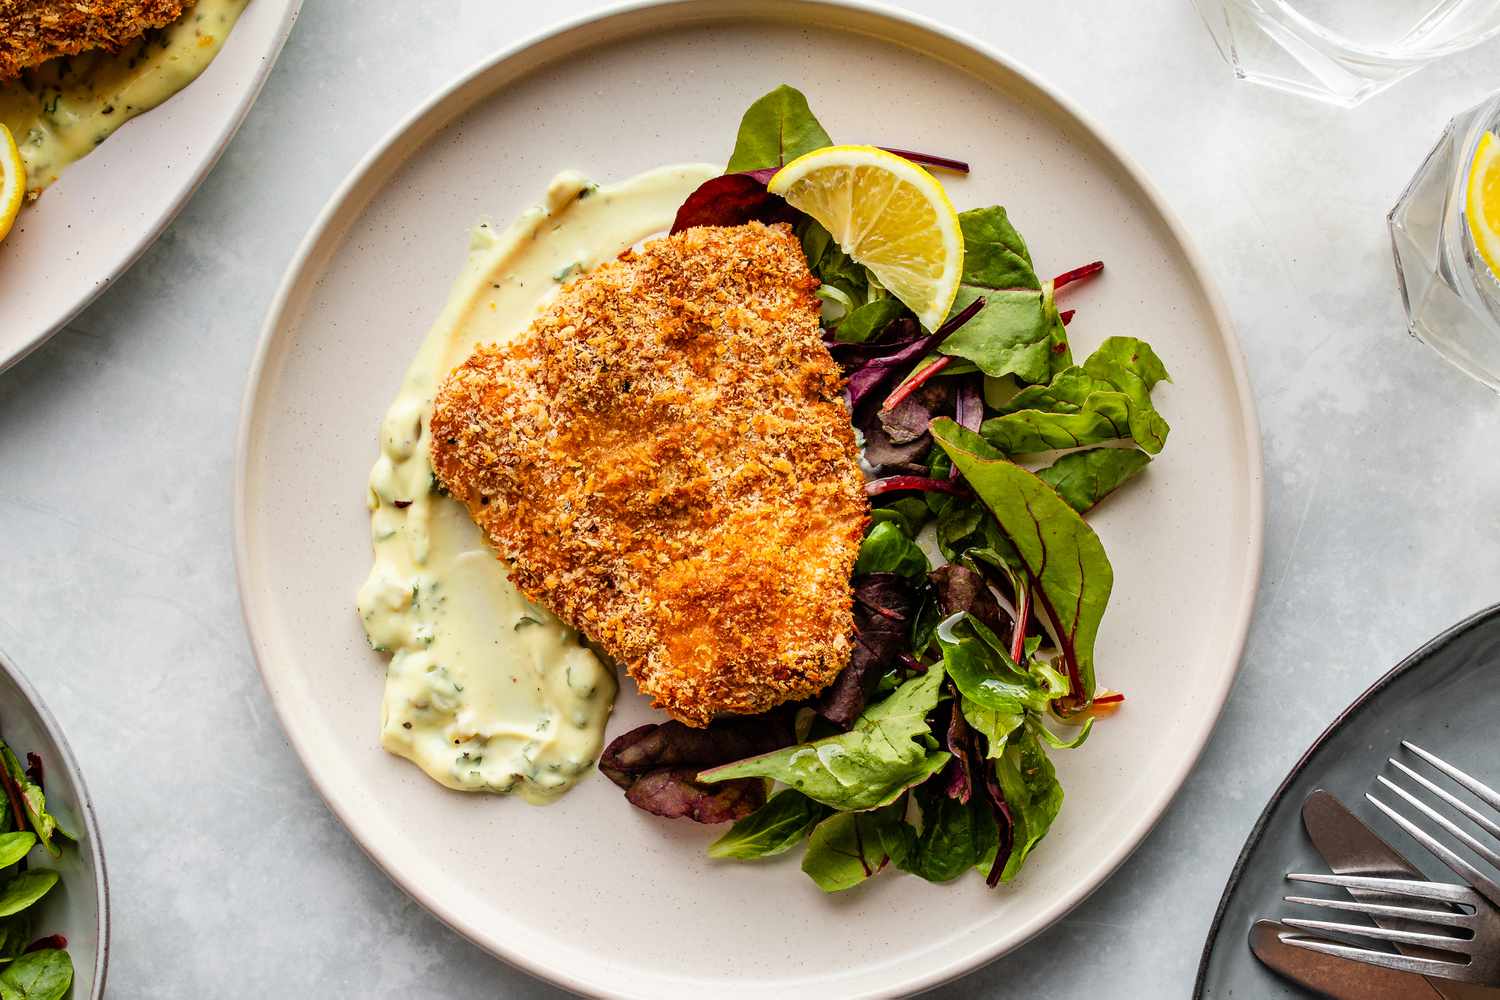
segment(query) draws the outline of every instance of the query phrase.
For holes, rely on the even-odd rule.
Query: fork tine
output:
[[[1396,793],[1493,866],[1500,869],[1500,854],[1486,846],[1445,816],[1435,810],[1403,788],[1383,776],[1376,776],[1379,782]]]
[[[1465,887],[1444,883],[1383,877],[1289,873],[1286,880],[1414,897],[1431,901],[1473,905],[1474,891]]]
[[[1388,762],[1403,773],[1443,800],[1493,837],[1500,839],[1500,825],[1490,819],[1468,804],[1405,765],[1393,758],[1389,758]]]
[[[1282,933],[1278,938],[1285,944],[1302,949],[1361,962],[1394,970],[1451,979],[1466,979],[1467,966],[1461,963],[1425,958],[1421,958],[1371,950],[1320,939]]]
[[[1467,861],[1387,804],[1367,793],[1366,798],[1416,840],[1493,904],[1500,907],[1500,885],[1489,878]],[[1453,827],[1450,822],[1417,803],[1434,818],[1446,827]],[[1389,786],[1410,799],[1409,795],[1397,786]],[[1470,840],[1463,832],[1453,828],[1449,832],[1455,832]]]
[[[1360,913],[1376,918],[1386,918],[1466,928],[1473,926],[1474,918],[1469,915],[1445,910],[1437,910],[1348,900],[1298,896],[1284,896],[1286,902]]]
[[[1402,746],[1448,776],[1495,809],[1500,811],[1500,793],[1440,758],[1408,741],[1402,740]]]
[[[1333,933],[1413,945],[1469,955],[1473,948],[1473,941],[1446,935],[1386,928],[1368,924],[1355,924],[1287,917],[1280,920],[1283,924],[1302,930],[1326,933]]]

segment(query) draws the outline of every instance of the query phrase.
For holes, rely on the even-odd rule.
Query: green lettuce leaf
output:
[[[1049,287],[1041,291],[988,289],[964,284],[959,289],[950,313],[957,314],[980,297],[986,298],[985,307],[938,346],[939,353],[966,359],[987,375],[993,377],[1012,375],[1026,383],[1047,383],[1054,373],[1072,364],[1064,329]]]
[[[27,910],[0,919],[0,964],[11,962],[25,952],[30,943],[35,940],[33,915],[35,911]]]
[[[957,314],[981,296],[987,301],[984,308],[938,347],[941,353],[966,359],[990,377],[1012,374],[1026,383],[1046,383],[1055,372],[1072,364],[1066,333],[1057,311],[1050,284],[1039,281],[1023,239],[1010,223],[1003,207],[993,206],[959,213],[965,244],[965,262],[960,287],[949,314]]]
[[[866,812],[840,812],[823,821],[813,830],[802,863],[802,869],[825,893],[847,890],[875,875],[893,860],[900,866],[906,862],[915,840],[914,830],[898,815],[899,803],[895,807]]]
[[[40,949],[20,956],[0,973],[0,1000],[62,1000],[66,995],[72,982],[74,973],[71,959],[66,951],[57,949]]]
[[[852,811],[874,809],[891,803],[906,789],[926,779],[945,765],[951,754],[927,747],[919,738],[928,735],[927,715],[942,698],[943,669],[934,666],[922,675],[904,683],[887,698],[868,707],[849,731],[704,771],[698,780],[711,783],[739,778],[762,777],[777,780],[834,809]]]
[[[1141,450],[1132,448],[1095,448],[1063,455],[1051,465],[1038,471],[1037,476],[1051,486],[1080,514],[1086,513],[1149,464],[1150,456]]]
[[[1039,610],[1052,622],[1072,683],[1069,699],[1086,704],[1094,692],[1094,643],[1113,584],[1113,569],[1095,532],[1055,490],[1032,473],[994,453],[982,439],[945,417],[932,422],[932,435],[996,519],[1032,583]]]
[[[1149,345],[1134,338],[1117,337],[1108,339],[1081,367],[1068,367],[1057,373],[1048,384],[1026,387],[998,409],[1002,413],[985,421],[981,429],[984,438],[1005,454],[1014,455],[1097,444],[1112,440],[1132,440],[1152,455],[1163,449],[1170,428],[1150,400],[1150,389],[1168,375]]]
[[[1045,835],[1061,809],[1064,793],[1056,778],[1053,766],[1033,734],[1028,729],[1012,739],[996,765],[1000,785],[1012,815],[1013,825],[1013,846],[1001,877],[1004,882],[1012,880],[1036,845]]]
[[[988,804],[977,791],[966,804],[952,798],[935,782],[918,788],[915,794],[922,812],[922,831],[916,838],[914,846],[902,868],[931,882],[948,882],[976,866],[987,856],[992,858],[998,842],[996,822]]]
[[[961,212],[959,219],[965,242],[963,284],[988,289],[1027,289],[1039,291],[1042,287],[1023,238],[1009,221],[1006,210],[1000,205]]]
[[[1045,711],[1050,701],[1067,693],[1067,681],[1059,675],[1034,676],[1023,670],[981,632],[988,629],[968,615],[945,631],[953,636],[952,640],[945,639],[940,630],[939,639],[945,672],[953,680],[964,700],[1003,716],[1022,718],[1027,710]]]
[[[888,503],[884,506],[872,509],[870,515],[873,522],[891,521],[896,523],[913,539],[930,516],[930,512],[924,500],[914,496],[907,496]]]
[[[849,343],[861,343],[878,334],[906,311],[906,307],[897,299],[887,296],[858,306],[840,320],[835,330],[835,338],[839,341]]]
[[[0,886],[0,917],[5,917],[26,910],[49,892],[58,881],[60,876],[57,871],[49,869],[35,869],[15,875]]]
[[[970,727],[983,735],[986,741],[986,757],[994,759],[1002,754],[1012,734],[1024,724],[1025,716],[1023,712],[993,710],[969,698],[961,698],[960,705],[964,718]]]
[[[874,524],[862,543],[853,572],[856,576],[869,573],[883,572],[894,573],[914,580],[923,578],[929,570],[928,558],[895,520],[879,520]]]
[[[758,810],[734,823],[732,827],[708,848],[709,857],[747,860],[779,855],[799,843],[815,825],[829,815],[828,808],[789,788],[778,792]]]
[[[0,868],[5,868],[15,864],[27,855],[37,842],[36,835],[29,831],[23,832],[11,832],[0,835]]]
[[[755,101],[745,113],[740,124],[734,149],[725,172],[733,173],[778,167],[803,154],[834,144],[811,111],[804,94],[787,85],[782,85]]]

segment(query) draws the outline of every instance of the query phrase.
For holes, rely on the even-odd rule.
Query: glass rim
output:
[[[1403,65],[1426,62],[1474,47],[1500,34],[1500,19],[1484,30],[1470,34],[1444,45],[1416,50],[1398,50],[1390,47],[1357,42],[1313,20],[1292,6],[1290,0],[1268,0],[1270,5],[1293,21],[1297,27],[1310,33],[1319,39],[1341,50],[1343,54],[1359,57],[1363,61]]]

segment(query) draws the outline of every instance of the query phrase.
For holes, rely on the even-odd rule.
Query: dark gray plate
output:
[[[1453,882],[1453,875],[1364,800],[1378,773],[1388,773],[1387,757],[1401,758],[1400,741],[1406,738],[1492,784],[1500,780],[1500,608],[1498,604],[1465,620],[1420,648],[1364,693],[1317,739],[1273,796],[1254,827],[1231,874],[1205,944],[1194,995],[1205,1000],[1311,997],[1265,967],[1249,951],[1248,931],[1257,918],[1291,916],[1296,908],[1281,901],[1288,891],[1287,871],[1327,871],[1303,830],[1299,811],[1307,794],[1320,787],[1334,793],[1381,836],[1431,877]]]

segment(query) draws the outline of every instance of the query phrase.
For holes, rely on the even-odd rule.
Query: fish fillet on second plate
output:
[[[789,227],[699,227],[654,241],[571,282],[522,339],[506,347],[483,347],[450,375],[437,397],[431,430],[433,465],[441,485],[464,504],[504,559],[521,591],[578,629],[629,670],[642,691],[671,716],[699,727],[724,714],[751,714],[815,694],[829,684],[849,659],[853,626],[850,578],[869,511],[840,373],[820,339],[818,286]]]

